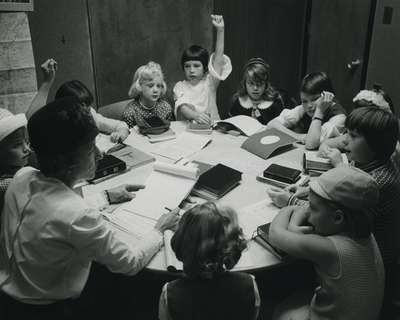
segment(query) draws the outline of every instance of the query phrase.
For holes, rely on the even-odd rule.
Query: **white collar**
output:
[[[251,109],[255,106],[254,105],[250,98],[246,95],[247,96],[241,97],[239,95],[239,102],[242,107],[246,109]],[[263,100],[257,105],[257,109],[264,110],[270,107],[273,103],[273,101],[267,101]]]

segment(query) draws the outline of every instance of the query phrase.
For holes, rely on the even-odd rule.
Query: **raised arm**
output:
[[[48,95],[55,78],[57,67],[57,63],[54,59],[50,58],[44,62],[41,66],[42,71],[44,80],[39,89],[37,93],[33,99],[26,113],[28,121],[32,115],[46,104],[47,102]]]
[[[212,62],[214,69],[219,75],[221,74],[224,62],[223,56],[224,52],[224,23],[223,16],[221,15],[211,15],[212,23],[216,30],[216,35],[215,50],[214,57]]]

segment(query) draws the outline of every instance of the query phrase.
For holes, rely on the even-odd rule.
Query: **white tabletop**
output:
[[[218,132],[214,130],[210,136],[212,142],[202,150],[193,155],[188,159],[201,161],[212,164],[222,163],[242,172],[242,180],[239,186],[235,188],[218,201],[219,203],[230,206],[235,209],[239,209],[245,207],[269,198],[266,192],[267,185],[256,180],[256,176],[260,174],[266,167],[272,163],[276,163],[299,169],[301,166],[301,160],[304,148],[297,148],[266,160],[260,158],[239,147],[248,138],[244,136],[234,136]],[[250,241],[248,245],[248,249],[243,253],[242,258],[233,270],[251,270],[276,266],[280,261],[267,250],[254,241]],[[144,183],[147,177],[153,169],[153,165],[149,164],[126,173],[107,180],[98,184],[96,187],[102,190],[125,183]],[[154,150],[155,145],[148,142],[147,138],[133,131],[124,143],[150,153]],[[166,271],[165,259],[163,250],[161,250],[152,260],[146,268],[159,271]],[[172,122],[171,127],[178,134],[186,130],[186,122]],[[119,235],[126,241],[133,241],[127,233]],[[158,161],[170,162],[172,161],[160,156],[155,156]]]

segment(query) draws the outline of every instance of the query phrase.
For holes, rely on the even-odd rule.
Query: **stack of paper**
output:
[[[205,147],[211,140],[209,137],[195,134],[187,132],[184,132],[177,137],[177,139],[169,143],[164,144],[152,152],[154,153],[173,160],[178,161],[179,159],[188,157],[199,151]]]
[[[144,189],[137,192],[136,197],[129,202],[121,206],[124,210],[156,221],[162,214],[166,212],[166,208],[176,208],[189,194],[197,180],[198,170],[197,168],[156,162],[154,165],[154,170],[146,181]]]

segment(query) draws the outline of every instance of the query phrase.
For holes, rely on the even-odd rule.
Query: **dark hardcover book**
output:
[[[95,176],[93,180],[96,180],[107,176],[113,174],[126,170],[126,163],[120,159],[112,155],[106,154],[102,159],[98,161],[96,169]]]
[[[257,235],[255,239],[256,241],[262,245],[267,249],[273,254],[280,259],[286,259],[288,256],[288,254],[272,245],[269,240],[269,233],[270,223],[268,223],[257,227]]]
[[[292,184],[299,180],[301,176],[301,171],[299,170],[288,167],[283,166],[276,164],[271,164],[269,167],[264,170],[263,175],[266,178],[275,180],[289,184]]]
[[[236,186],[240,182],[242,173],[241,172],[230,167],[226,166],[222,164],[218,164],[208,170],[200,176],[195,188],[201,190],[203,189],[216,196],[217,199],[221,197]]]

